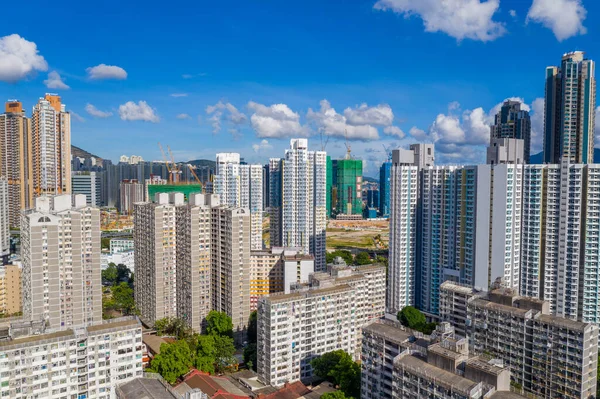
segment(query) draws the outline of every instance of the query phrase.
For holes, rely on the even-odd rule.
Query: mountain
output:
[[[370,177],[366,176],[363,176],[363,181],[368,182],[372,182],[379,183],[379,179],[377,178]]]
[[[542,152],[535,154],[531,155],[530,158],[530,164],[542,164],[543,162],[543,150]],[[600,162],[600,148],[594,148],[594,162]]]
[[[103,159],[100,157],[73,145],[71,145],[71,151],[72,157],[86,158],[90,158],[92,157],[96,158],[100,163]]]
[[[190,164],[199,167],[206,167],[206,166],[212,169],[216,169],[216,162],[212,160],[200,159],[196,160],[194,160],[185,162],[186,164]]]

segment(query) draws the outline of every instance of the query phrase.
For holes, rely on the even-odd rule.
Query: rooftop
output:
[[[131,326],[137,326],[141,327],[141,323],[135,317],[131,317],[124,320],[118,319],[114,319],[117,321],[106,321],[101,324],[91,326],[87,327],[87,332],[92,333],[107,330],[115,328],[119,328]]]
[[[168,342],[161,337],[156,335],[143,335],[143,342],[148,348],[151,353],[155,354],[159,354],[160,352],[160,348],[162,344]]]
[[[527,397],[520,394],[506,391],[505,391],[498,391],[493,394],[493,395],[488,398],[491,399],[523,399]]]
[[[530,309],[521,309],[510,306],[500,304],[484,299],[474,299],[471,303],[476,306],[483,308],[494,310],[502,312],[510,313],[514,315],[518,315],[524,318],[526,314],[530,312]]]
[[[11,349],[11,347],[26,344],[35,342],[39,341],[40,343],[43,341],[51,340],[69,337],[74,337],[74,333],[73,330],[65,330],[41,335],[35,335],[8,341],[4,341],[0,342],[0,348],[7,350]]]
[[[120,398],[127,399],[175,399],[176,397],[171,394],[159,380],[150,378],[137,378],[120,386],[116,389],[120,391]]]
[[[468,358],[468,355],[462,353],[456,352],[450,349],[444,348],[438,343],[430,345],[427,349],[429,353],[430,352],[446,358],[448,359],[455,360],[462,358]]]
[[[363,327],[363,334],[367,333],[371,333],[376,334],[383,337],[387,340],[400,344],[408,341],[413,336],[411,331],[396,323],[380,321],[376,321]]]
[[[507,370],[507,369],[483,360],[480,358],[476,357],[467,361],[467,366],[471,368],[483,371],[489,374],[500,375],[503,371]]]
[[[537,321],[572,330],[583,332],[591,324],[577,321],[561,317],[549,315],[540,315],[537,319]]]
[[[273,294],[267,297],[262,297],[267,301],[271,303],[278,303],[312,297],[318,296],[326,294],[349,291],[353,290],[353,288],[346,284],[340,284],[332,287],[316,289],[310,289],[305,292],[296,292],[288,294]]]

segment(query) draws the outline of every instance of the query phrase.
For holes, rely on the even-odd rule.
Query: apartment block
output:
[[[35,201],[35,208],[23,212],[21,223],[21,240],[23,313],[26,320],[36,321],[42,319],[52,328],[67,328],[78,325],[88,325],[102,320],[102,307],[100,261],[100,211],[96,208],[87,206],[85,195],[63,195],[38,197]]]
[[[466,331],[471,351],[478,353],[486,353],[501,360],[510,368],[513,384],[522,387],[525,393],[551,398],[589,398],[595,396],[598,350],[598,325],[574,321],[563,317],[551,316],[548,302],[533,298],[520,296],[513,290],[505,288],[496,289],[490,292],[478,292],[474,290],[469,294],[465,292],[465,287],[446,281],[441,287],[442,305],[440,315],[442,320],[452,320],[458,323],[464,316],[465,324],[459,326]]]
[[[145,189],[143,183],[138,182],[138,180],[133,179],[131,180],[124,180],[120,183],[119,188],[120,199],[119,204],[119,210],[121,214],[131,214],[133,211],[133,205],[138,202],[143,202],[145,199]]]
[[[40,98],[33,108],[31,120],[31,136],[34,197],[44,194],[53,195],[71,193],[71,142],[70,115],[66,110],[65,105],[61,103],[61,98],[55,94],[46,94],[44,98]]]
[[[511,138],[492,138],[487,149],[486,160],[486,164],[497,165],[495,164],[517,163],[517,164],[528,163],[528,159],[525,154],[525,144],[524,140]]]
[[[315,257],[315,270],[323,271],[326,267],[325,256],[326,245],[325,238],[327,207],[327,166],[326,153],[322,151],[308,151],[308,139],[292,139],[283,159],[270,159],[271,219],[271,246],[299,247]]]
[[[344,350],[356,360],[360,358],[361,328],[372,320],[382,317],[384,313],[385,299],[385,268],[381,266],[369,266],[359,269],[350,268],[344,265],[338,265],[331,268],[329,273],[322,272],[313,274],[308,284],[298,285],[288,294],[273,294],[258,299],[258,369],[259,379],[266,384],[277,386],[300,380],[309,381],[313,377],[310,362],[313,358],[334,350]]]
[[[4,315],[13,315],[22,311],[22,276],[21,269],[16,265],[5,265],[0,267],[0,313]]]
[[[0,396],[18,399],[33,398],[83,398],[114,399],[117,385],[142,376],[142,326],[135,317],[108,320],[88,326],[75,327],[54,331],[39,329],[34,332],[24,324],[15,323],[8,329],[0,329]],[[24,331],[29,331],[24,335],[20,335]]]
[[[250,310],[253,311],[257,309],[258,298],[269,294],[282,292],[289,293],[291,284],[300,283],[307,283],[309,279],[309,275],[314,272],[314,258],[310,255],[303,254],[301,249],[293,248],[279,248],[275,247],[268,250],[256,251],[251,251],[250,258]]]
[[[27,118],[21,102],[15,100],[11,100],[5,103],[5,113],[0,114],[0,176],[7,177],[9,194],[8,222],[10,226],[19,227],[20,223],[20,214],[22,210],[27,209],[33,206],[33,176],[31,128],[31,120]]]
[[[107,200],[104,196],[105,193],[103,181],[103,172],[73,171],[71,177],[72,194],[82,194],[86,196],[86,201],[88,205],[99,207],[105,206],[107,204]]]
[[[512,145],[518,145],[514,148],[520,147],[519,152],[518,163],[524,163],[528,164],[530,160],[531,132],[531,119],[528,111],[523,109],[523,105],[520,101],[510,100],[506,100],[502,105],[500,109],[494,118],[494,123],[490,128],[490,148],[495,143],[509,143]],[[492,163],[491,162],[488,154],[488,164]],[[507,145],[502,146],[506,148],[511,147]],[[502,140],[508,138],[508,142]]]
[[[109,244],[109,250],[111,254],[119,253],[131,250],[134,250],[135,246],[135,242],[133,239],[129,239],[111,238]]]
[[[0,177],[0,264],[7,264],[10,253],[10,201],[9,197],[10,193],[10,186],[5,177]]]

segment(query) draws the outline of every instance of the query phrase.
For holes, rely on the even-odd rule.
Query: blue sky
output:
[[[72,144],[116,161],[121,154],[142,155],[146,160],[161,159],[157,141],[170,146],[178,159],[214,158],[215,152],[236,151],[251,162],[265,162],[269,157],[282,156],[290,137],[308,136],[310,148],[320,149],[322,140],[332,157],[345,154],[344,134],[347,130],[354,156],[365,159],[366,174],[375,176],[378,164],[386,158],[382,145],[401,146],[420,141],[435,142],[439,163],[483,162],[489,124],[495,106],[507,98],[520,97],[531,110],[534,128],[534,152],[540,150],[545,66],[559,64],[562,53],[583,49],[591,59],[600,59],[599,26],[600,3],[590,0],[448,0],[443,7],[438,0],[306,0],[302,2],[233,0],[217,2],[87,2],[63,1],[59,5],[38,1],[27,2],[26,19],[14,15],[0,24],[0,100],[16,98],[23,101],[28,111],[44,92],[59,92],[73,117]]]

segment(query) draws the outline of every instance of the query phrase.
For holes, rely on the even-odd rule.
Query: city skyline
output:
[[[258,8],[240,3],[232,6],[213,5],[206,10],[190,6],[186,14],[166,12],[151,3],[134,13],[141,18],[124,23],[108,6],[94,11],[103,24],[94,25],[81,5],[73,7],[78,18],[69,18],[69,24],[60,23],[66,16],[41,4],[37,18],[52,18],[58,37],[76,29],[81,33],[70,39],[72,53],[43,34],[34,20],[27,28],[10,19],[0,31],[1,51],[15,55],[9,43],[18,43],[15,69],[11,62],[0,70],[0,97],[21,99],[28,114],[35,103],[46,92],[58,92],[72,115],[72,143],[115,162],[120,154],[134,152],[148,159],[162,159],[155,142],[167,140],[179,161],[201,158],[213,159],[216,152],[239,152],[250,162],[266,163],[270,152],[281,153],[291,137],[309,136],[314,149],[321,149],[319,129],[332,136],[325,150],[338,159],[345,153],[344,130],[348,130],[354,155],[365,160],[365,175],[375,176],[386,155],[380,143],[406,145],[412,142],[437,142],[440,163],[484,163],[487,131],[499,104],[508,98],[519,97],[529,106],[532,119],[532,155],[541,151],[545,67],[555,65],[563,53],[582,49],[590,59],[597,59],[593,20],[600,6],[589,1],[561,0],[561,12],[546,14],[544,1],[458,1],[436,11],[428,2],[370,0],[345,5],[306,3],[300,11],[303,18],[288,18],[298,12],[292,5],[268,5]],[[477,23],[470,26],[457,15],[469,2]],[[169,36],[147,28],[156,20],[169,29]],[[145,33],[141,40],[123,41],[136,27]],[[559,27],[553,15],[569,15]],[[22,62],[21,55],[34,51],[34,57]],[[221,15],[227,15],[226,23],[214,23]],[[451,26],[444,25],[442,16],[447,16]],[[470,60],[452,64],[451,59]],[[268,23],[269,30],[256,29]],[[509,52],[511,57],[493,56]],[[94,46],[94,55],[85,50]],[[93,26],[93,35],[85,33]]]

